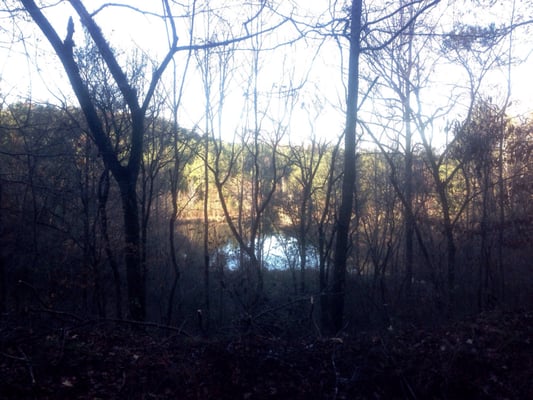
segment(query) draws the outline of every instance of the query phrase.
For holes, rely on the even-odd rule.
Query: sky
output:
[[[260,115],[265,131],[288,130],[287,139],[295,144],[315,135],[324,140],[333,141],[343,132],[344,76],[341,71],[341,54],[338,44],[332,39],[321,41],[315,37],[273,50],[260,53],[258,82]],[[9,37],[0,31],[0,94],[10,101],[24,100],[29,96],[35,101],[61,102],[66,99],[75,104],[63,71],[40,32],[33,31],[31,26],[20,23],[19,27],[27,36],[26,42],[9,45]],[[97,20],[111,44],[127,52],[132,48],[139,49],[152,59],[161,59],[167,47],[167,33],[160,19],[148,14],[142,15],[127,8],[109,8],[99,13]],[[252,67],[250,54],[240,50],[234,56],[231,71],[226,81],[224,108],[221,120],[215,118],[215,125],[210,128],[228,137],[241,132],[254,121],[249,115]],[[509,111],[513,114],[530,113],[533,109],[533,84],[530,75],[533,70],[533,57],[528,57],[533,47],[528,41],[521,38],[525,31],[517,31],[514,53],[527,61],[523,64],[512,68],[512,90],[513,106]],[[180,125],[189,128],[205,129],[205,90],[196,58],[192,58],[185,82],[183,99],[179,116]],[[243,6],[241,1],[211,0],[210,5],[226,18],[227,23],[213,22],[209,27],[202,13],[196,20],[194,37],[203,40],[206,35],[222,35],[224,31],[232,30],[235,35],[243,34],[243,23],[254,11]],[[464,73],[455,67],[443,64],[436,67],[432,84],[428,88],[426,98],[429,105],[446,101],[451,85],[464,84]],[[479,14],[466,7],[455,9],[461,19],[468,23],[484,21],[497,23],[510,19],[509,0],[496,2],[492,11]],[[291,0],[283,3],[284,9],[299,2],[299,15],[311,15],[313,20],[328,17],[326,1]],[[61,37],[65,35],[68,18],[74,14],[65,3],[48,10],[48,14]],[[506,70],[492,72],[486,79],[486,88],[497,100],[505,90]],[[292,24],[285,24],[282,29],[264,39],[261,45],[265,47],[295,37],[297,33]],[[187,43],[190,19],[182,15],[186,10],[177,11],[176,23],[181,46]],[[215,75],[211,90],[213,105],[219,101],[217,93],[219,64],[214,59],[211,69]],[[280,101],[270,94],[297,86],[306,79],[306,85]],[[177,75],[182,77],[187,53],[182,51],[175,57]],[[82,31],[74,17],[76,27],[75,42],[82,43]],[[146,9],[146,1],[134,0],[124,3]],[[375,113],[376,106],[370,98],[366,107],[366,113]],[[161,2],[151,2],[154,8],[148,11],[161,14]],[[172,84],[170,69],[165,77],[165,86],[169,91]],[[272,15],[263,22],[266,27],[276,22],[276,16]],[[199,1],[197,12],[207,5],[207,1]],[[86,2],[96,9],[101,0]],[[523,0],[518,0],[518,7],[525,7]],[[443,120],[437,129],[441,130],[447,121]],[[461,114],[460,107],[455,111],[458,119]],[[435,141],[443,140],[436,132]],[[465,0],[464,5],[471,4],[473,0]],[[363,81],[361,91],[366,89]]]

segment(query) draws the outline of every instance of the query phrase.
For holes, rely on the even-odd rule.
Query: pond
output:
[[[263,264],[264,268],[272,270],[285,270],[285,269],[299,267],[300,258],[297,240],[293,237],[281,234],[266,235],[261,242],[262,246]],[[231,241],[224,246],[221,251],[226,259],[226,265],[229,270],[236,270],[239,266],[239,247],[235,242]],[[307,248],[306,263],[308,268],[316,268],[318,265],[318,251],[310,244]]]

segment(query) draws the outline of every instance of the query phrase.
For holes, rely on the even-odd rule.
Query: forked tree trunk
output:
[[[136,90],[130,85],[126,76],[118,64],[111,48],[102,35],[101,31],[81,2],[77,0],[71,0],[70,3],[79,15],[82,22],[90,34],[112,74],[130,110],[132,122],[131,141],[131,147],[128,162],[124,167],[119,160],[118,155],[104,129],[86,83],[82,79],[79,67],[73,55],[73,40],[74,26],[71,18],[67,27],[67,37],[62,41],[56,31],[33,0],[21,0],[24,7],[34,21],[39,27],[54,49],[63,66],[86,119],[91,134],[101,154],[105,165],[116,179],[120,191],[123,214],[123,224],[125,243],[124,248],[129,306],[129,317],[135,320],[143,320],[145,316],[145,293],[140,250],[140,230],[137,196],[137,181],[140,165],[144,132],[144,115],[150,96],[145,101],[142,108],[139,104]]]

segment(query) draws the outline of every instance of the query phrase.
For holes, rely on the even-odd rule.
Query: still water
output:
[[[265,236],[261,241],[263,267],[267,269],[276,270],[283,270],[285,269],[299,267],[300,257],[297,240],[293,237],[280,234]],[[237,269],[239,265],[239,246],[233,242],[229,242],[223,247],[221,251],[224,255],[226,259],[226,266],[231,270]],[[318,254],[316,250],[313,246],[307,246],[306,263],[308,268],[315,268],[318,264]]]

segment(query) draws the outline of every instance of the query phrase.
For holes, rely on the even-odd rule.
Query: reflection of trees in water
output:
[[[297,240],[293,237],[280,233],[278,234],[269,234],[261,239],[261,250],[263,267],[269,270],[280,270],[293,269],[297,267],[299,260],[299,252]],[[229,270],[235,270],[239,269],[240,255],[238,245],[232,238],[228,238],[228,242],[215,252],[224,254],[226,265]],[[310,244],[307,249],[307,264],[312,268],[318,266],[318,258],[317,249]]]

